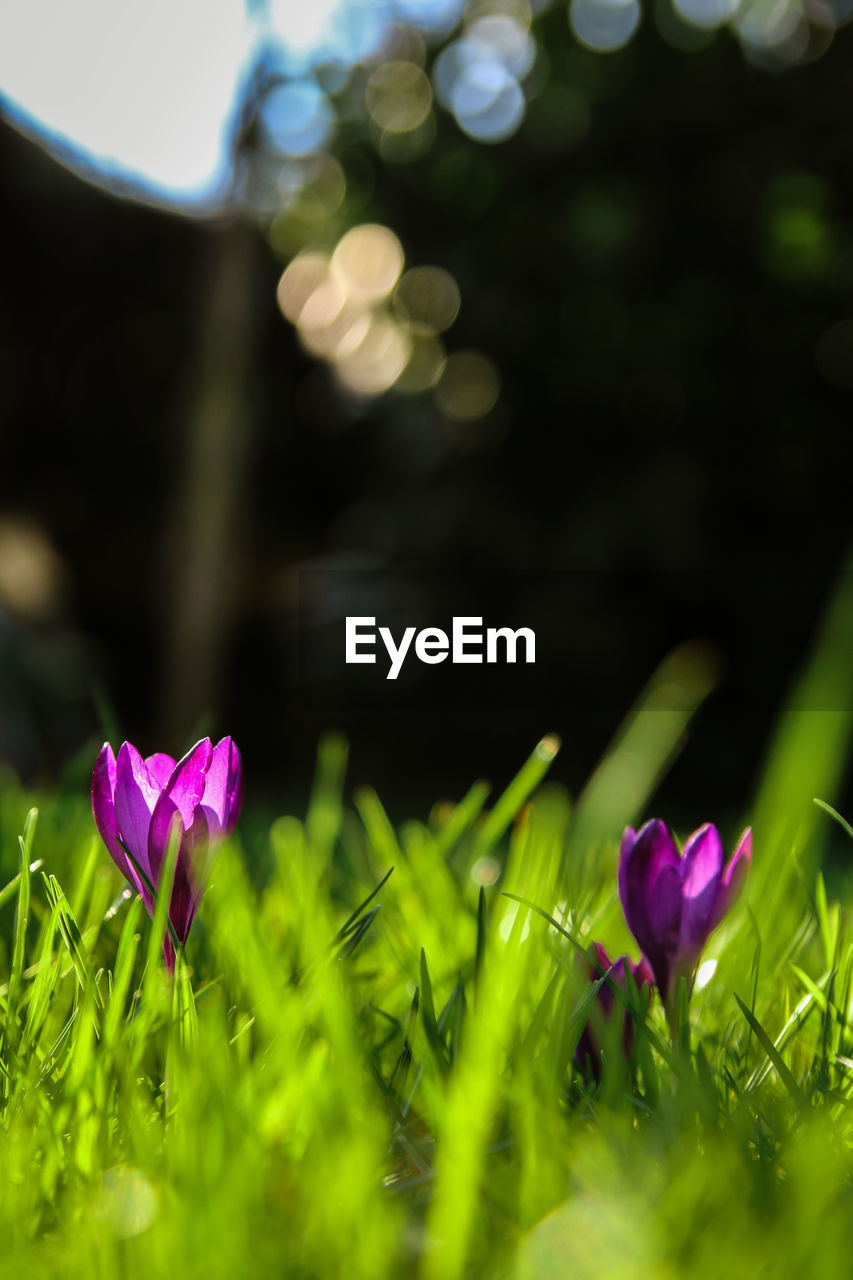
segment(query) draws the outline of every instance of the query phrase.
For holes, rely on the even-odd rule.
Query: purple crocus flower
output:
[[[621,842],[619,873],[619,892],[627,924],[648,961],[665,1006],[675,994],[682,975],[692,985],[693,974],[707,938],[731,906],[740,891],[751,863],[752,845],[751,829],[745,830],[727,866],[720,834],[714,824],[705,824],[688,837],[681,854],[664,822],[652,819],[637,832],[627,827]]]
[[[200,741],[178,762],[161,752],[144,759],[133,745],[125,741],[116,758],[109,743],[104,744],[96,762],[92,782],[92,807],[97,828],[115,863],[142,898],[150,914],[154,915],[154,893],[159,885],[173,821],[179,826],[180,845],[169,909],[170,923],[181,945],[185,943],[203,891],[208,850],[230,833],[236,823],[242,800],[242,771],[240,754],[229,736],[214,746],[208,737]],[[175,950],[168,932],[163,944],[167,969],[174,969]]]
[[[599,1080],[601,1073],[601,1042],[605,1028],[614,1014],[614,1006],[618,1005],[622,1015],[622,1047],[626,1057],[630,1055],[633,1045],[634,1031],[633,1020],[627,1009],[615,996],[611,982],[627,992],[627,971],[631,974],[638,990],[645,985],[652,987],[654,979],[650,966],[644,958],[635,964],[624,954],[611,963],[603,944],[595,942],[587,963],[590,982],[596,982],[606,973],[609,980],[600,986],[596,995],[596,1003],[580,1037],[575,1052],[575,1059],[580,1067],[588,1060],[594,1077]]]

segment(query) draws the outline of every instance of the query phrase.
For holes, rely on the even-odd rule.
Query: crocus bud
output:
[[[159,886],[173,824],[178,831],[180,843],[168,914],[174,932],[181,945],[185,943],[204,888],[209,852],[234,828],[242,801],[242,772],[240,754],[229,736],[214,747],[208,737],[199,742],[178,762],[161,752],[144,759],[132,744],[124,742],[116,757],[109,743],[105,743],[97,759],[92,780],[92,805],[96,826],[115,863],[142,898],[150,914],[154,913],[154,896]],[[173,970],[176,953],[168,933],[163,944],[167,968]]]
[[[668,1010],[683,976],[690,987],[704,943],[738,896],[750,865],[752,848],[751,830],[747,828],[727,866],[719,833],[713,823],[702,826],[687,839],[681,854],[664,822],[652,819],[637,832],[627,827],[621,842],[619,873],[619,892],[627,924],[650,965],[662,999]]]
[[[597,942],[592,947],[587,965],[590,981],[598,982],[604,974],[608,979],[601,984],[596,994],[595,1005],[580,1037],[575,1052],[575,1061],[582,1067],[587,1060],[596,1079],[600,1078],[602,1068],[601,1059],[602,1042],[613,1017],[620,1018],[622,1027],[621,1044],[625,1057],[632,1052],[634,1033],[633,1020],[627,1008],[614,993],[612,983],[627,993],[626,973],[629,969],[638,990],[645,985],[652,986],[654,979],[648,963],[643,958],[635,965],[626,954],[611,962],[603,945]]]

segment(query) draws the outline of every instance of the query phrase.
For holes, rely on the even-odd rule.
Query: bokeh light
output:
[[[357,397],[378,396],[391,389],[412,395],[435,391],[435,402],[447,418],[463,423],[486,415],[498,399],[500,380],[492,362],[476,351],[464,351],[448,356],[440,335],[454,323],[460,307],[460,289],[448,271],[430,263],[405,270],[404,252],[398,238],[385,226],[369,222],[348,230],[330,251],[307,248],[296,254],[281,276],[276,297],[282,313],[296,328],[300,343],[309,354],[329,362],[341,387]]]
[[[29,519],[12,516],[0,517],[0,609],[6,608],[33,621],[43,621],[53,616],[59,609],[65,586],[65,575],[62,563],[43,529]]]
[[[446,363],[446,354],[443,344],[431,328],[413,324],[409,329],[410,350],[408,360],[397,381],[397,389],[409,393],[417,393],[429,390],[435,385],[441,375]]]
[[[518,128],[524,116],[525,98],[517,77],[502,56],[502,47],[487,42],[481,29],[488,19],[482,19],[473,26],[481,28],[480,38],[470,34],[451,43],[436,59],[433,75],[437,98],[453,113],[464,132],[482,142],[500,142],[511,136]],[[509,57],[510,64],[519,56],[517,51]],[[504,35],[504,46],[509,43]]]
[[[700,28],[711,29],[721,26],[733,17],[738,8],[739,0],[673,0],[676,11],[688,22]]]
[[[637,0],[571,0],[569,15],[571,27],[578,40],[587,47],[598,52],[613,52],[628,44],[640,24],[640,11]]]
[[[278,85],[265,96],[261,108],[261,120],[267,142],[273,150],[287,156],[303,156],[319,151],[330,139],[335,125],[335,116],[328,98],[315,81],[309,79]]]
[[[305,252],[298,255],[289,265],[280,279],[277,291],[278,304],[285,317],[295,324],[299,321],[300,313],[313,292],[328,278],[329,256],[319,252]]]
[[[339,217],[348,189],[347,178],[341,165],[332,155],[324,154],[291,166],[283,166],[279,173],[278,195],[268,230],[268,235],[273,248],[284,257],[290,257],[308,244],[316,242],[321,229],[332,226]],[[298,170],[291,175],[290,168]]]
[[[316,0],[300,4],[290,0],[267,0],[261,11],[261,26],[268,43],[273,43],[277,61],[285,73],[293,75],[302,74],[311,67],[338,62],[350,66],[373,55],[380,46],[386,34],[389,16],[386,5],[366,0]]]
[[[825,183],[818,175],[804,171],[780,174],[769,187],[765,197],[764,232],[761,242],[763,259],[767,268],[774,274],[790,280],[816,281],[825,277],[835,254],[835,238],[830,217],[830,193]]]
[[[331,267],[347,292],[369,303],[389,296],[402,271],[404,260],[403,250],[398,238],[390,229],[378,224],[361,224],[343,235],[332,256]]]
[[[394,295],[395,306],[402,316],[437,333],[447,330],[456,318],[460,305],[460,296],[458,287],[452,276],[445,270],[432,266],[414,267],[405,272],[397,285]]]
[[[396,0],[396,7],[402,19],[410,22],[428,32],[437,34],[451,31],[458,23],[464,7],[464,0]]]
[[[480,45],[492,57],[503,64],[510,73],[520,80],[532,69],[536,55],[536,44],[529,32],[529,22],[523,22],[517,17],[504,12],[486,14],[473,20],[467,28],[466,38]]]
[[[797,0],[745,0],[734,17],[734,25],[739,36],[745,54],[751,60],[770,65],[786,65],[799,61],[808,44],[808,30]]]
[[[405,133],[416,129],[426,120],[432,107],[433,95],[430,81],[422,69],[414,63],[406,61],[390,61],[382,64],[373,71],[367,83],[365,98],[368,111],[371,117],[382,129],[395,133]]]
[[[379,314],[350,328],[347,338],[339,345],[335,363],[336,373],[347,388],[361,395],[375,395],[389,389],[397,380],[405,368],[410,355],[410,343],[405,330],[386,315]]]
[[[140,1170],[124,1166],[117,1166],[106,1170],[102,1176],[100,1188],[95,1194],[93,1210],[95,1218],[109,1228],[110,1233],[119,1240],[131,1239],[148,1230],[157,1215],[158,1209],[157,1192],[148,1177]]]
[[[849,21],[853,16],[853,0],[806,0],[804,11],[810,20],[817,26],[832,31]]]
[[[473,421],[487,414],[496,404],[500,389],[500,379],[493,362],[481,353],[474,351],[460,351],[449,356],[435,391],[437,401],[444,414],[450,419],[461,422]]]

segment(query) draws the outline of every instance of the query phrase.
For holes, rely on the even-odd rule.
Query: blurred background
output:
[[[545,730],[564,738],[557,776],[576,791],[659,661],[679,643],[698,684],[715,687],[668,785],[674,808],[698,821],[745,803],[782,695],[807,657],[849,553],[853,302],[852,32],[850,0],[344,0],[126,5],[9,4],[0,18],[0,228],[0,757],[28,779],[51,779],[105,735],[175,752],[204,731],[236,736],[258,795],[301,794],[309,782],[318,733],[337,726],[351,739],[353,780],[376,784],[396,816],[487,775],[502,783]],[[307,687],[304,656],[341,634],[344,613],[398,611],[402,596],[434,624],[465,608],[467,580],[489,623],[540,628],[548,654],[533,685],[489,684],[467,698],[458,681],[386,692]],[[823,691],[820,711],[849,696],[844,681]]]

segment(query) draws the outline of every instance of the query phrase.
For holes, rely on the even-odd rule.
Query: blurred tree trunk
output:
[[[253,427],[252,373],[257,329],[259,243],[256,230],[237,217],[210,231],[202,257],[196,351],[180,422],[183,433],[173,453],[173,509],[167,543],[167,615],[163,622],[163,673],[159,684],[163,699],[158,718],[163,741],[177,747],[217,712],[227,648],[245,580],[246,550],[240,516],[245,507]]]

